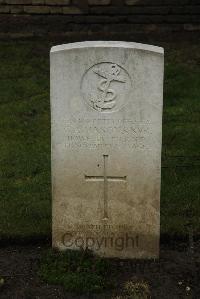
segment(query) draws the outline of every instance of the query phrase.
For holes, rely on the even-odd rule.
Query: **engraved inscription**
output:
[[[89,149],[106,148],[115,148],[123,146],[127,148],[141,150],[148,149],[148,143],[147,145],[148,136],[152,134],[151,129],[151,124],[147,122],[135,122],[131,120],[105,119],[70,119],[66,121],[65,130],[65,146],[69,148],[85,148]]]
[[[123,107],[126,102],[128,101],[128,97],[131,85],[131,80],[129,75],[127,71],[120,66],[114,63],[108,62],[104,62],[95,65],[90,68],[84,75],[81,84],[81,89],[83,97],[89,106],[99,112],[113,112],[118,110]]]
[[[134,231],[134,225],[124,224],[117,224],[119,225],[113,224],[104,223],[102,224],[97,223],[99,224],[94,223],[86,224],[74,223],[74,224],[67,223],[66,226],[66,230],[81,231],[95,231],[99,232],[103,231],[116,232],[120,231],[121,232]]]

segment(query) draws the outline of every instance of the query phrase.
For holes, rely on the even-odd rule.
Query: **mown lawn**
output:
[[[18,238],[49,237],[51,233],[51,191],[50,168],[50,114],[49,91],[49,55],[50,43],[45,41],[1,41],[0,46],[0,175],[0,238]],[[166,50],[165,63],[165,82],[164,105],[163,132],[162,179],[161,206],[161,233],[184,235],[187,231],[188,224],[192,224],[196,235],[200,230],[200,116],[200,45],[182,44],[172,45],[164,45]]]

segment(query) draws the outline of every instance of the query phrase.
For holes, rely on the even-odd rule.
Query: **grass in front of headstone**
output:
[[[93,255],[91,251],[77,250],[76,251],[68,250],[64,252],[61,252],[53,250],[49,250],[42,255],[41,262],[39,273],[40,278],[44,281],[50,284],[61,285],[68,291],[77,293],[81,294],[98,293],[103,291],[108,288],[112,287],[112,282],[108,279],[108,275],[112,269],[109,266],[109,261]]]
[[[63,286],[66,291],[70,293],[89,295],[90,294],[105,293],[110,294],[110,299],[146,299],[151,298],[151,292],[149,284],[141,279],[136,277],[125,279],[124,281],[120,281],[119,276],[122,271],[122,266],[126,269],[128,276],[131,265],[128,260],[122,261],[120,259],[104,258],[97,256],[87,249],[58,251],[54,249],[50,249],[44,251],[41,257],[38,275],[41,280],[51,285],[56,285]],[[112,296],[113,293],[117,294]]]
[[[134,281],[134,279],[132,280],[130,280],[125,283],[124,286],[121,291],[122,294],[118,296],[111,298],[114,299],[151,299],[151,294],[149,286],[146,282],[142,281],[138,282],[139,281]]]

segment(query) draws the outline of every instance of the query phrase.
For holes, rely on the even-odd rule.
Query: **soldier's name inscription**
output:
[[[123,145],[130,148],[139,149],[148,149],[146,139],[152,134],[151,129],[151,123],[146,121],[145,123],[140,121],[111,119],[68,119],[65,123],[65,139],[66,141],[65,146],[71,148],[86,148],[93,149],[104,146],[109,147],[115,147]]]

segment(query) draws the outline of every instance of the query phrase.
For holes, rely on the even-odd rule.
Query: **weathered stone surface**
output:
[[[109,5],[111,2],[111,0],[88,0],[88,4],[91,5]]]
[[[50,12],[50,8],[47,6],[24,6],[24,12],[30,14],[28,13],[33,14],[48,14]]]
[[[69,5],[70,4],[70,0],[45,0],[45,3],[48,5]]]
[[[10,12],[14,14],[19,14],[24,12],[23,6],[19,5],[10,5]]]
[[[0,7],[0,13],[8,13],[10,10],[8,6],[3,5],[1,6]]]
[[[32,4],[35,5],[43,5],[45,2],[45,0],[32,0]]]
[[[5,3],[13,5],[13,4],[17,4],[18,5],[22,4],[26,5],[27,4],[31,4],[32,2],[32,0],[5,0]]]
[[[63,11],[62,7],[58,6],[51,6],[50,9],[51,14],[62,14],[63,12]]]
[[[73,14],[71,15],[75,14],[73,15],[80,14],[84,13],[85,12],[81,9],[77,7],[73,6],[68,6],[70,7],[63,7],[62,12],[63,10],[63,14]]]
[[[163,76],[163,48],[134,43],[118,42],[84,42],[53,47],[51,51],[51,100],[52,122],[52,174],[53,196],[53,246],[62,250],[69,249],[88,248],[100,255],[108,257],[131,258],[157,258],[159,253],[160,175],[162,108]]]

